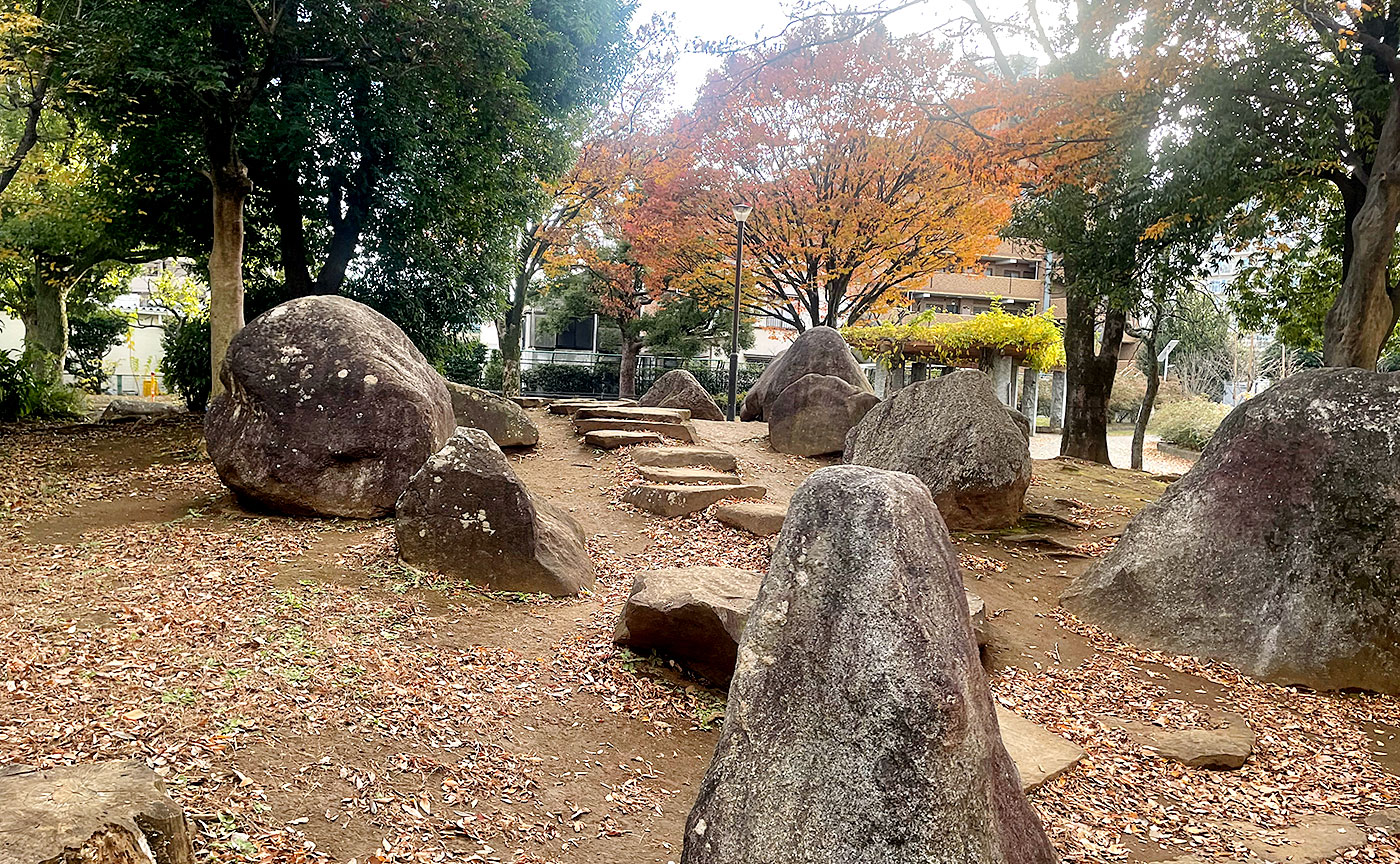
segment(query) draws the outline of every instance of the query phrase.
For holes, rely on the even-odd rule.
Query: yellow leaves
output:
[[[1065,359],[1063,340],[1060,329],[1050,315],[1013,315],[999,308],[965,320],[927,324],[928,315],[917,316],[913,323],[904,325],[881,325],[843,328],[842,333],[853,347],[887,365],[915,356],[951,364],[977,360],[984,348],[1021,359],[1029,366],[1042,371],[1064,365]]]

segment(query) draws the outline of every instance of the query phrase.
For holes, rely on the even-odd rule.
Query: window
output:
[[[542,327],[543,320],[542,316],[536,318],[536,327],[533,345],[536,349],[556,349],[589,351],[593,350],[594,321],[592,317],[576,319],[557,334],[546,333]]]

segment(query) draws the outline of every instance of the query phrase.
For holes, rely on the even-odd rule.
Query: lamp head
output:
[[[746,222],[752,210],[752,205],[741,203],[737,203],[733,205],[733,215],[736,221],[740,223]]]

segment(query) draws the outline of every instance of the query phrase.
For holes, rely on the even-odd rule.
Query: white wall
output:
[[[124,376],[123,389],[129,391],[140,388],[134,378],[154,372],[159,374],[159,364],[163,354],[161,339],[163,332],[160,318],[154,315],[140,314],[137,319],[138,326],[130,328],[124,341],[110,350],[104,357],[104,368],[110,368],[112,373]],[[17,355],[23,351],[25,329],[22,322],[0,311],[0,351],[7,351]]]

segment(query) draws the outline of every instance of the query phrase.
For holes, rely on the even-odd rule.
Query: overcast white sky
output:
[[[640,0],[635,22],[647,21],[654,13],[673,13],[678,34],[683,45],[695,40],[721,40],[731,37],[742,42],[752,41],[757,35],[769,35],[779,32],[788,19],[789,0]],[[967,8],[961,0],[927,0],[889,17],[886,22],[892,32],[900,34],[927,31],[955,17],[966,16]],[[709,72],[719,65],[719,58],[702,54],[686,54],[677,66],[677,102],[686,106],[691,104]],[[1022,6],[1020,0],[983,0],[983,7],[989,15],[1005,14]],[[865,3],[853,2],[853,5],[874,6],[875,1]]]

